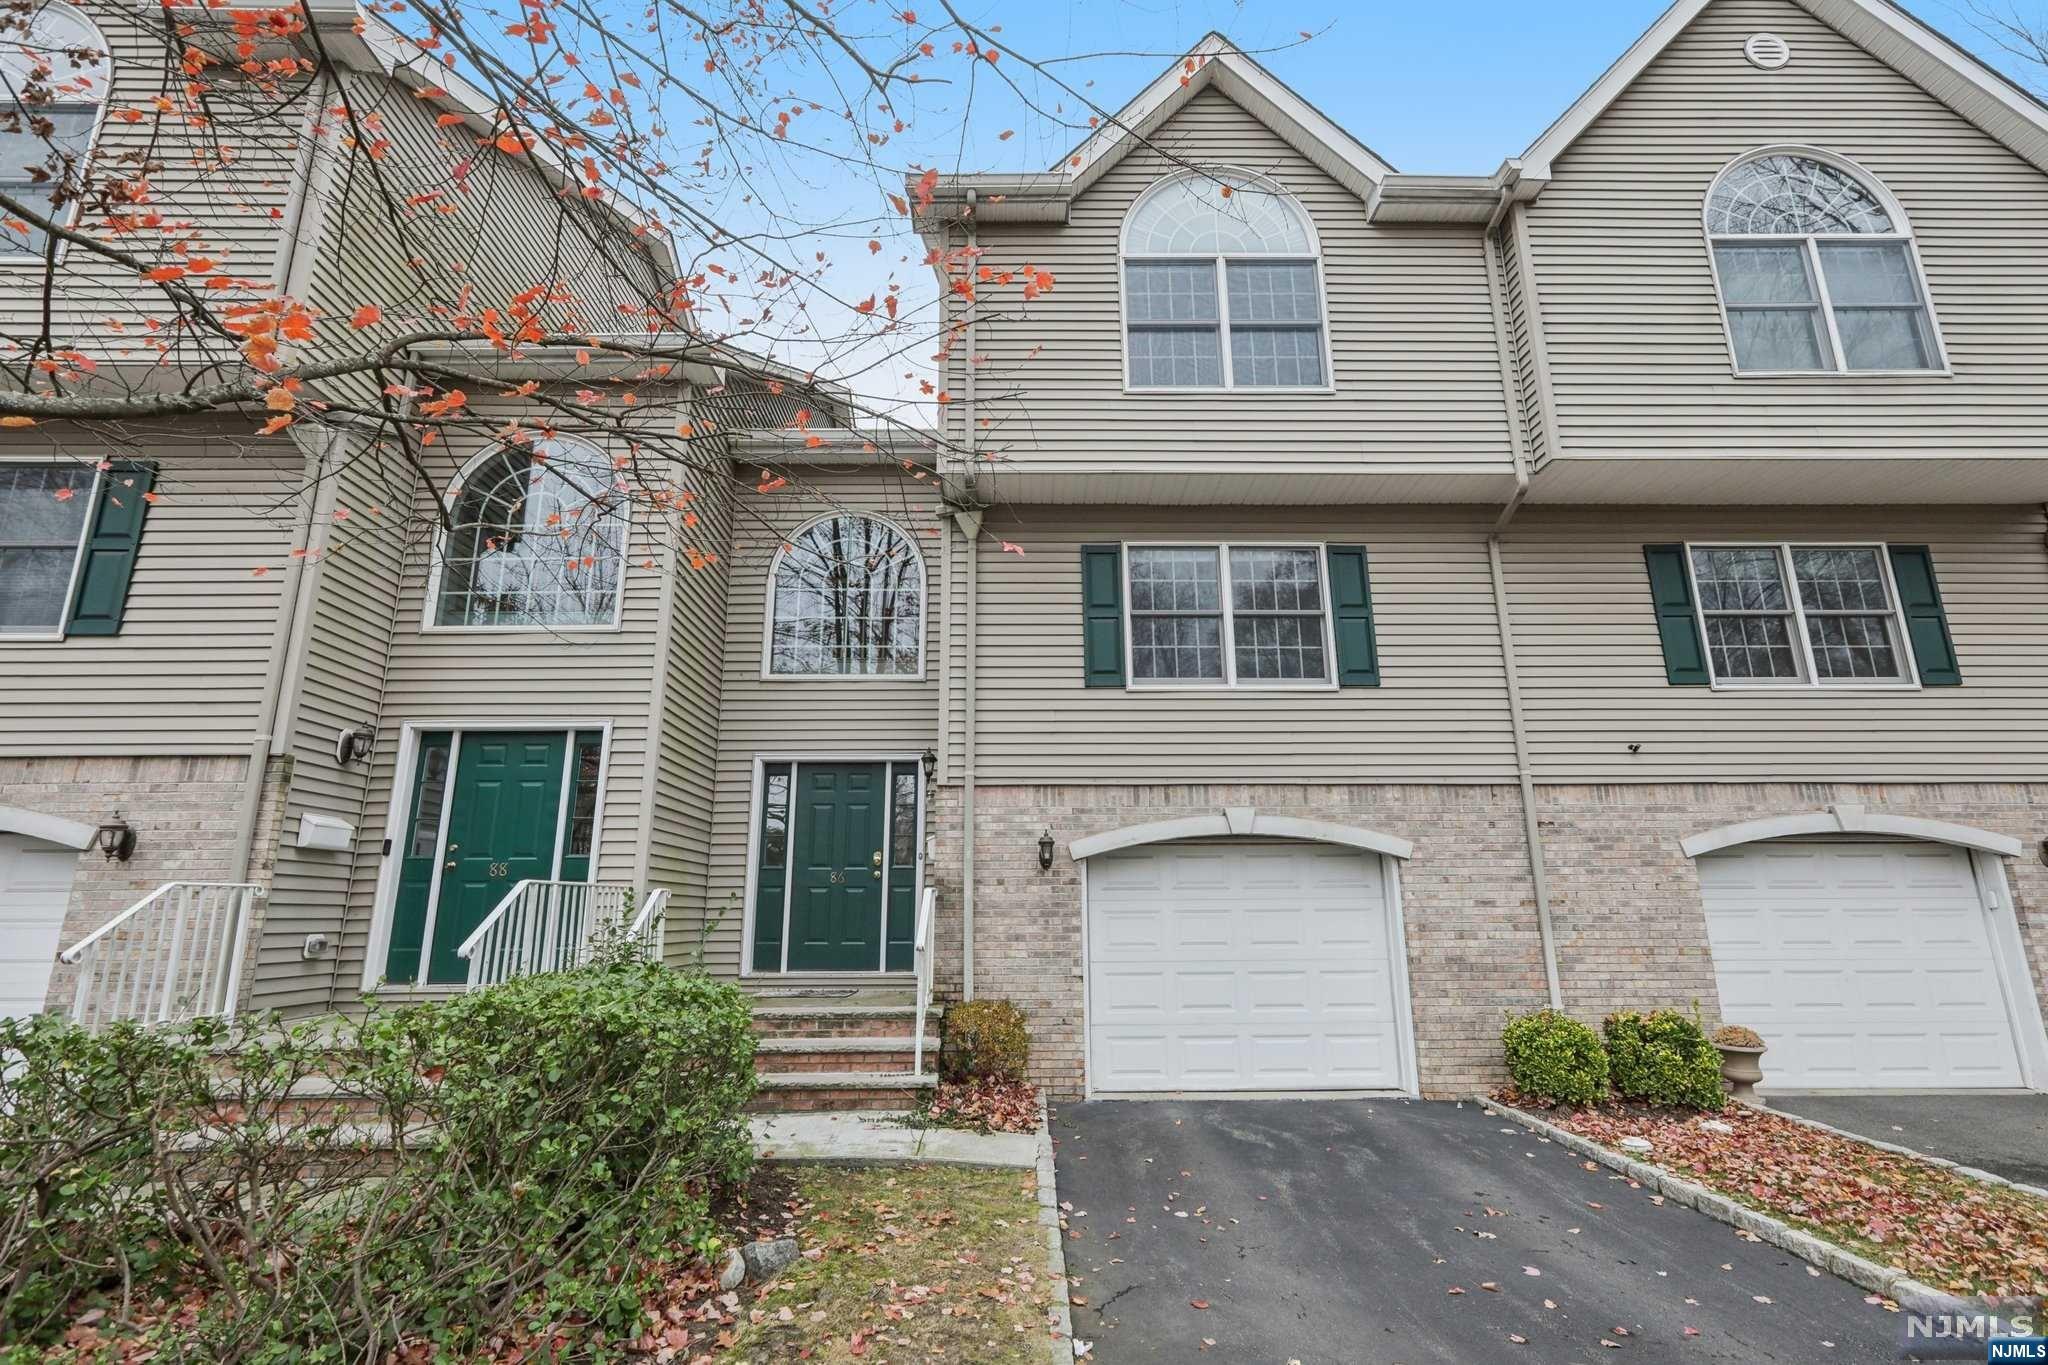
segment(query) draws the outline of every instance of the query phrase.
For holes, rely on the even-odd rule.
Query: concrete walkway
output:
[[[751,1120],[755,1149],[762,1159],[799,1162],[838,1162],[851,1164],[917,1162],[983,1167],[1031,1169],[1038,1163],[1037,1138],[1032,1134],[982,1134],[958,1130],[905,1126],[906,1113],[885,1112],[824,1112],[758,1115]]]

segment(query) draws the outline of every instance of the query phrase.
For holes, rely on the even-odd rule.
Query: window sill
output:
[[[1805,680],[1785,680],[1773,682],[1749,682],[1715,681],[1710,683],[1710,691],[1740,694],[1840,694],[1916,692],[1924,688],[1916,681],[1852,683],[1816,682]]]
[[[1127,683],[1122,690],[1127,693],[1151,695],[1270,695],[1274,694],[1289,695],[1333,693],[1342,690],[1338,684],[1331,682],[1314,682],[1261,684],[1196,682],[1185,684],[1155,683]]]
[[[1133,396],[1218,397],[1240,397],[1248,394],[1255,395],[1333,396],[1338,392],[1334,386],[1313,387],[1240,385],[1236,386],[1139,387],[1126,384],[1122,393]]]
[[[0,633],[0,646],[22,643],[43,643],[62,642],[70,637],[60,631],[53,633],[16,633],[8,632]],[[83,638],[112,638],[103,636]]]
[[[1731,378],[1737,381],[1756,380],[1781,380],[1838,382],[1846,380],[1892,382],[1907,379],[1955,379],[1955,374],[1950,368],[1939,368],[1900,370],[1805,370],[1753,371],[1731,370]]]
[[[623,634],[623,622],[614,622],[608,624],[547,626],[543,625],[493,626],[458,626],[423,625],[418,628],[421,635],[513,636],[526,635],[543,636]]]
[[[926,673],[922,670],[914,674],[879,675],[857,674],[780,674],[763,670],[758,675],[759,680],[765,682],[806,684],[914,684],[926,681]]]

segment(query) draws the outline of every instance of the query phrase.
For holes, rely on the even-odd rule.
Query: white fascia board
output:
[[[1814,17],[1895,70],[2040,169],[2048,170],[2048,108],[1983,62],[1888,0],[1793,0]],[[1641,37],[1535,140],[1521,158],[1526,176],[1548,181],[1553,163],[1713,0],[1676,0]]]
[[[1305,156],[1364,199],[1373,185],[1394,169],[1329,118],[1219,34],[1210,33],[1051,169],[1068,177],[1075,195],[1083,191],[1196,95],[1213,83]]]

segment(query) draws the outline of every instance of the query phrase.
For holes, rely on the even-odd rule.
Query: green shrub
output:
[[[1589,1027],[1561,1013],[1547,1009],[1509,1020],[1503,1031],[1502,1039],[1508,1070],[1518,1093],[1565,1104],[1588,1104],[1606,1096],[1608,1082],[1608,1058],[1598,1035]]]
[[[944,1016],[940,1066],[942,1079],[951,1082],[975,1080],[1021,1081],[1026,1077],[1029,1055],[1029,1032],[1022,1012],[1008,1000],[982,999],[948,1006]]]
[[[1615,1090],[1625,1098],[1653,1104],[1719,1111],[1725,1101],[1721,1082],[1719,1053],[1695,1020],[1675,1011],[1661,1010],[1645,1015],[1632,1011],[1610,1014],[1603,1023]]]
[[[202,1021],[183,1031],[114,1030],[98,1039],[60,1021],[0,1025],[0,1046],[21,1056],[0,1078],[0,1156],[10,1191],[34,1191],[33,1218],[0,1230],[0,1341],[46,1339],[79,1293],[150,1294],[149,1273],[171,1269],[204,1286],[204,1305],[187,1324],[166,1316],[169,1357],[199,1361],[378,1361],[404,1341],[429,1344],[433,1357],[469,1356],[492,1336],[577,1324],[617,1339],[639,1325],[659,1262],[672,1252],[715,1248],[708,1203],[716,1187],[746,1178],[753,1154],[743,1111],[756,1090],[750,1010],[736,987],[642,963],[526,978],[445,1001],[282,1030],[273,1020]],[[279,1107],[277,1100],[312,1075],[326,1078],[341,1104]],[[373,1123],[390,1132],[398,1163],[361,1139]]]

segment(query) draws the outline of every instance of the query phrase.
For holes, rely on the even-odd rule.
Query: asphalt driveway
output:
[[[1202,1361],[1314,1365],[1417,1365],[1509,1361],[1538,1365],[1623,1362],[1893,1362],[1899,1317],[1865,1303],[1863,1291],[1687,1209],[1656,1203],[1649,1193],[1469,1104],[1393,1100],[1351,1101],[1106,1101],[1060,1106],[1054,1119],[1059,1193],[1072,1232],[1064,1245],[1077,1296],[1073,1327],[1103,1365]]]
[[[1869,1139],[1891,1143],[1988,1171],[2022,1183],[2048,1188],[2048,1093],[1957,1092],[1836,1095],[1770,1094],[1767,1099],[1773,1108],[1829,1124]]]

